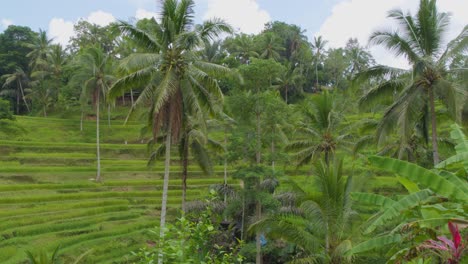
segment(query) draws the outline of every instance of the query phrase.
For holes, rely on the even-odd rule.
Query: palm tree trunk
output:
[[[80,131],[83,131],[83,123],[84,115],[84,111],[81,112],[80,127]]]
[[[16,114],[19,115],[19,101],[20,93],[18,90],[16,93]]]
[[[131,100],[131,104],[133,107],[134,103],[133,90],[134,89],[130,89]]]
[[[170,169],[171,147],[171,142],[172,126],[171,122],[173,121],[169,117],[168,127],[166,135],[165,150],[165,167],[163,185],[162,202],[161,206],[160,227],[160,240],[164,239],[165,230],[165,225],[167,209],[168,190],[169,180]],[[158,257],[158,264],[163,264],[163,253],[164,252],[160,251]]]
[[[288,85],[286,86],[285,95],[285,103],[288,104]]]
[[[99,124],[100,120],[99,115],[100,117],[100,92],[101,91],[97,90],[96,103],[96,141],[97,165],[97,169],[96,182],[100,182],[101,180],[101,172],[100,153],[100,128]]]
[[[183,166],[182,171],[182,212],[185,213],[186,211],[186,194],[187,186],[188,166],[188,135],[186,135],[186,138],[183,143],[184,143],[183,149],[182,166]]]
[[[262,264],[263,262],[263,260],[261,248],[262,247],[261,242],[261,235],[260,231],[257,231],[256,236],[256,264]],[[259,221],[261,217],[262,212],[261,211],[261,202],[259,201],[257,201],[256,206],[256,215],[257,221]]]
[[[20,80],[19,82],[20,89],[22,97],[22,98],[24,102],[28,112],[30,112],[30,110],[25,97],[23,88]]]
[[[272,162],[272,170],[275,171],[275,156],[274,158],[275,152],[275,146],[273,138],[271,142],[271,146]]]
[[[225,187],[224,196],[224,201],[225,207],[227,204],[227,195],[226,191],[227,187],[227,156],[226,158],[227,153],[226,153],[225,152],[224,163],[224,189]],[[224,143],[225,151],[227,152],[227,132],[227,128],[225,128],[224,135]]]
[[[107,105],[107,115],[108,127],[110,127],[110,105]]]
[[[318,77],[318,58],[315,64],[316,81],[316,89],[319,90]]]
[[[438,164],[440,162],[438,146],[437,137],[436,115],[435,110],[435,104],[434,93],[432,87],[429,87],[428,91],[429,95],[430,104],[431,118],[432,137],[433,157],[434,166]]]
[[[256,115],[256,135],[257,139],[256,150],[256,163],[259,164],[261,163],[261,134],[260,117],[260,113],[257,112]]]

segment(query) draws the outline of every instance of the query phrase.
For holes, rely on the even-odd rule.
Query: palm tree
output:
[[[302,74],[302,70],[300,66],[298,67],[293,66],[289,63],[286,64],[287,70],[282,72],[280,77],[276,78],[275,83],[272,88],[279,90],[284,97],[286,104],[288,104],[288,95],[291,91],[295,91],[297,93],[302,93],[302,85],[304,81],[304,78]]]
[[[106,99],[111,85],[115,79],[112,74],[113,72],[111,57],[107,54],[98,46],[93,46],[86,49],[80,54],[75,62],[78,68],[77,72],[72,81],[73,82],[82,83],[82,100],[86,102],[90,95],[96,112],[96,144],[97,168],[96,181],[101,182],[100,146],[100,114],[101,96]]]
[[[345,256],[346,251],[351,248],[351,242],[347,237],[353,212],[351,208],[351,199],[352,177],[344,177],[342,170],[343,165],[341,160],[335,160],[329,165],[321,161],[315,164],[315,180],[313,184],[299,184],[292,180],[288,181],[292,191],[277,194],[277,198],[282,202],[282,207],[278,213],[266,217],[253,224],[252,229],[265,231],[267,236],[283,239],[296,245],[303,250],[303,254],[290,263],[350,263],[350,257]]]
[[[24,70],[18,67],[14,73],[4,75],[1,77],[6,79],[2,87],[4,90],[0,94],[1,95],[13,95],[16,99],[16,114],[19,114],[20,108],[20,97],[23,101],[29,113],[30,111],[28,104],[25,97],[26,91],[25,89],[29,81],[28,77]],[[16,84],[16,89],[4,89],[14,84]]]
[[[203,120],[196,120],[195,118],[188,116],[184,116],[183,129],[181,133],[180,143],[178,147],[179,155],[182,167],[182,212],[186,213],[186,196],[188,172],[189,160],[189,155],[191,154],[197,164],[206,175],[213,175],[213,166],[210,153],[207,147],[216,152],[220,152],[224,150],[222,145],[216,141],[208,137],[208,133]],[[151,165],[159,158],[163,156],[165,152],[165,145],[161,144],[151,154],[148,164]],[[151,140],[150,148],[152,149],[155,144],[154,140]]]
[[[316,83],[316,89],[319,89],[318,76],[318,64],[321,63],[322,58],[323,58],[325,46],[326,45],[328,41],[324,40],[321,35],[317,37],[314,37],[314,41],[312,45],[315,55],[315,63]]]
[[[253,36],[252,36],[243,33],[238,35],[232,38],[225,40],[225,46],[227,50],[243,64],[247,64],[250,62],[250,58],[254,57],[256,58],[260,56],[256,50],[255,52],[255,44]]]
[[[405,14],[402,10],[396,10],[390,11],[388,16],[399,23],[399,30],[394,32],[388,31],[375,31],[370,38],[370,44],[382,45],[399,56],[405,57],[412,68],[407,70],[381,65],[375,66],[358,74],[355,79],[356,83],[361,83],[370,80],[377,84],[364,95],[361,102],[367,104],[383,97],[398,93],[397,97],[385,112],[378,130],[379,135],[383,135],[395,127],[399,127],[401,136],[409,135],[414,127],[419,126],[424,127],[428,136],[429,121],[430,119],[432,134],[432,148],[434,165],[440,161],[438,147],[436,113],[435,107],[436,99],[440,99],[456,120],[460,119],[461,113],[461,104],[465,100],[465,95],[459,84],[455,81],[456,75],[449,75],[454,72],[467,72],[467,69],[448,69],[449,64],[458,54],[462,53],[468,49],[468,27],[467,25],[457,37],[444,47],[443,38],[447,31],[450,19],[449,14],[437,12],[436,0],[421,0],[418,12],[414,17],[409,13]]]
[[[30,64],[33,70],[38,70],[47,67],[47,57],[50,51],[51,45],[53,39],[48,39],[47,32],[40,29],[39,32],[38,37],[31,43],[25,45],[32,50],[32,51],[27,54],[27,57],[31,59]]]
[[[172,143],[178,143],[183,132],[184,115],[197,116],[218,111],[219,107],[223,100],[223,96],[216,80],[210,77],[211,73],[229,72],[227,68],[200,60],[197,50],[203,45],[204,41],[218,37],[221,32],[232,32],[231,27],[221,20],[217,19],[209,20],[200,25],[194,26],[194,0],[165,0],[162,6],[161,17],[158,21],[152,20],[152,31],[141,30],[125,22],[120,22],[119,29],[134,40],[147,53],[136,53],[131,55],[123,61],[121,67],[130,73],[116,82],[111,90],[113,97],[121,95],[123,91],[132,87],[144,87],[140,97],[136,100],[135,105],[151,104],[148,111],[152,126],[153,138],[156,139],[160,130],[165,129],[165,166],[161,212],[161,224],[160,235],[162,239],[164,235],[170,166],[171,148]],[[162,252],[158,261],[162,262]]]
[[[262,51],[260,55],[260,58],[267,59],[272,59],[276,61],[278,61],[281,57],[280,52],[285,50],[285,48],[281,46],[281,44],[273,33],[265,33],[261,35],[260,44],[260,48]]]
[[[348,140],[350,136],[347,131],[348,127],[339,127],[342,120],[342,114],[337,111],[337,103],[334,96],[325,90],[322,94],[317,95],[303,105],[301,110],[304,116],[304,121],[300,123],[298,129],[302,136],[297,140],[290,143],[285,149],[295,151],[294,156],[297,161],[298,167],[309,162],[317,160],[323,153],[326,164],[332,159],[338,147],[348,147],[353,144]]]

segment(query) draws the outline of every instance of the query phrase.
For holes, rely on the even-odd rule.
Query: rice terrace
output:
[[[461,264],[468,262],[468,4],[463,0],[413,0],[405,1],[345,0],[321,1],[205,0],[91,1],[20,1],[3,3],[0,12],[0,264],[158,263],[207,264],[252,263],[381,264]],[[25,5],[34,15],[24,16]]]

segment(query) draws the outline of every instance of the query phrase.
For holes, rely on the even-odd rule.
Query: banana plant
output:
[[[462,163],[466,174],[468,174],[468,140],[462,130],[460,126],[456,124],[451,125],[452,130],[450,134],[452,139],[456,144],[455,148],[456,154],[443,161],[436,165],[436,168],[441,169],[448,167],[450,165],[455,164]]]
[[[414,241],[425,241],[436,236],[436,230],[450,222],[467,225],[468,216],[466,212],[468,201],[468,183],[452,173],[445,171],[429,170],[412,163],[396,159],[377,156],[370,156],[369,160],[371,164],[381,170],[397,174],[398,180],[408,189],[409,194],[393,199],[381,195],[368,193],[353,193],[352,198],[359,203],[377,206],[381,209],[364,224],[363,233],[368,234],[373,234],[373,238],[363,242],[353,247],[347,254],[354,254],[386,248],[391,248],[387,251],[388,263],[395,263],[407,258],[416,251],[420,250],[419,244],[415,245]]]

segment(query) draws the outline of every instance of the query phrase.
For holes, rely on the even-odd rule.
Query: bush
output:
[[[190,220],[190,216],[178,218],[174,224],[170,223],[167,224],[164,238],[159,238],[159,230],[153,230],[150,232],[156,236],[159,243],[154,248],[148,249],[142,249],[138,252],[131,252],[140,259],[138,263],[156,263],[160,253],[163,253],[164,262],[186,264],[194,263],[209,264],[223,264],[242,263],[244,258],[238,253],[242,243],[240,242],[228,247],[219,245],[215,243],[216,237],[222,233],[218,228],[217,222],[213,220],[214,215],[210,207],[206,207],[208,208],[193,218],[196,220]]]

